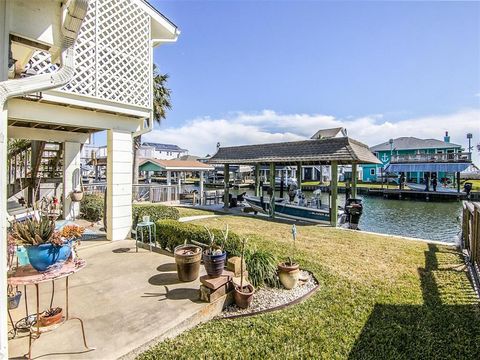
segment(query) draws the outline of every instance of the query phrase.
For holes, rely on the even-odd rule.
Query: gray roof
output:
[[[432,139],[421,139],[413,137],[400,137],[393,140],[393,150],[412,150],[417,149],[448,148],[461,148],[461,145],[445,142],[440,140]],[[390,150],[390,145],[388,141],[383,143],[376,145],[370,148],[371,151],[385,151]]]
[[[208,162],[215,164],[236,164],[277,163],[292,163],[301,162],[305,164],[311,163],[316,164],[322,163],[327,164],[333,161],[337,161],[341,164],[362,163],[381,163],[368,148],[368,146],[355,140],[344,137],[313,140],[308,140],[278,143],[251,145],[228,147],[220,147],[218,151]]]
[[[156,150],[160,151],[164,150],[162,151],[188,151],[185,149],[183,149],[176,145],[172,144],[153,143],[151,142],[145,142],[141,144],[143,145],[142,146],[154,147]]]

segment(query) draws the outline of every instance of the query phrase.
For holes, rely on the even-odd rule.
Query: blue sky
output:
[[[445,130],[450,130],[452,141],[465,145],[465,132],[473,132],[477,143],[480,139],[480,2],[360,2],[278,1],[169,1],[150,0],[153,5],[180,27],[181,34],[177,43],[161,46],[155,50],[155,60],[161,71],[170,74],[169,86],[172,90],[173,109],[159,128],[145,138],[160,142],[174,142],[199,155],[214,151],[217,140],[224,145],[287,140],[307,137],[323,127],[345,125],[352,137],[374,145],[395,136],[442,137]]]

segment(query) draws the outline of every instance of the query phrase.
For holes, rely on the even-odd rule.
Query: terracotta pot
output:
[[[188,282],[193,281],[197,279],[199,275],[200,264],[202,256],[202,251],[201,247],[193,245],[181,245],[174,248],[174,253],[177,270],[177,274],[180,281],[184,282]]]
[[[240,286],[236,286],[234,290],[234,299],[237,306],[244,309],[249,307],[253,299],[255,288],[250,284],[246,286],[245,285],[241,291]]]
[[[72,192],[70,195],[72,201],[74,202],[78,202],[82,201],[84,194],[83,192]]]
[[[288,265],[284,263],[278,264],[278,273],[280,281],[284,287],[288,290],[292,289],[297,285],[299,278],[300,272],[298,264]]]
[[[42,327],[48,326],[59,323],[62,319],[63,315],[63,309],[61,309],[61,311],[53,316],[45,317],[45,313],[42,313],[39,317],[38,322],[39,320],[39,325]]]

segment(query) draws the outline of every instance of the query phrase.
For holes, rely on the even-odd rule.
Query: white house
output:
[[[188,149],[183,149],[176,145],[170,144],[153,143],[149,142],[144,142],[138,150],[139,158],[154,159],[169,160],[174,159],[178,159],[182,156],[188,155]]]
[[[132,160],[132,136],[149,132],[152,127],[152,94],[153,48],[162,44],[176,41],[179,31],[175,25],[145,1],[140,0],[2,0],[0,5],[0,105],[2,110],[0,118],[0,164],[7,164],[7,137],[61,143],[63,151],[63,183],[64,207],[67,217],[72,206],[69,195],[73,189],[73,175],[80,163],[80,147],[93,132],[107,130],[107,238],[111,240],[123,239],[128,236],[131,226]],[[6,283],[6,169],[2,169],[0,179],[0,243],[0,287],[5,295]],[[6,296],[0,296],[0,359],[7,358],[7,327]]]

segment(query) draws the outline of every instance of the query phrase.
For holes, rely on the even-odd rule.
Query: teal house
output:
[[[390,163],[392,159],[406,158],[412,161],[433,162],[437,159],[447,158],[447,159],[459,156],[462,152],[462,146],[450,142],[450,138],[447,131],[443,141],[435,139],[421,139],[413,137],[400,137],[374,146],[369,148],[382,163],[382,165],[378,164],[368,165],[361,165],[362,178],[363,182],[381,182],[382,172]],[[405,172],[406,181],[412,183],[421,183],[425,173],[418,171]],[[437,178],[441,179],[449,175],[445,172],[437,172]]]

